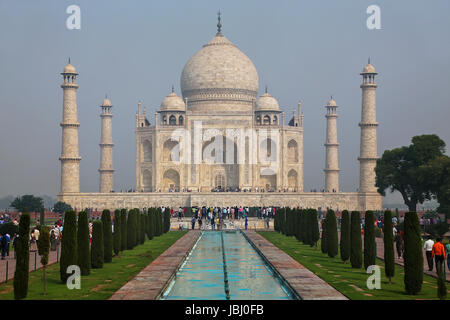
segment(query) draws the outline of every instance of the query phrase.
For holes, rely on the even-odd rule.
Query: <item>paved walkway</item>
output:
[[[275,246],[263,237],[252,230],[244,231],[248,239],[252,241],[255,246],[260,252],[277,270],[303,300],[348,300],[345,296],[331,286],[312,272],[299,263],[287,254]]]
[[[0,283],[4,283],[6,280],[6,266],[8,263],[8,281],[13,279],[16,267],[16,261],[14,258],[14,251],[10,250],[10,257],[5,257],[5,260],[0,260]],[[35,270],[35,260],[36,262],[36,270],[41,268],[43,266],[40,262],[41,258],[37,252],[30,252],[29,269],[30,272]],[[57,259],[57,251],[49,251],[49,261],[48,265],[56,263]],[[58,246],[58,250],[60,250],[60,246]],[[36,260],[35,258],[36,255]]]
[[[424,273],[433,277],[437,278],[437,275],[434,262],[433,263],[433,271],[428,271],[428,264],[424,250],[422,250],[424,262]],[[383,259],[384,261],[384,242],[382,238],[376,238],[377,248],[377,257]],[[395,259],[395,263],[399,265],[404,266],[404,262],[403,258],[398,259],[397,251],[394,244]],[[445,260],[446,274],[446,279],[449,283],[450,281],[450,273]],[[364,237],[362,237],[362,241],[364,241]]]
[[[146,267],[132,280],[127,283],[111,296],[110,300],[154,300],[158,299],[170,281],[177,270],[184,261],[187,255],[197,240],[201,233],[199,230],[191,230]]]

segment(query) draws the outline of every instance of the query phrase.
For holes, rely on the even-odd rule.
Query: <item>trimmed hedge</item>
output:
[[[28,291],[29,267],[29,246],[30,224],[30,217],[29,213],[22,213],[19,224],[18,237],[16,245],[16,269],[14,275],[14,281],[13,285],[14,289],[14,298],[17,300],[26,298]]]
[[[384,242],[384,252],[385,274],[388,279],[391,284],[391,278],[394,277],[395,271],[395,265],[394,242],[393,230],[392,219],[392,212],[387,210],[384,214],[384,222],[383,226]]]
[[[350,220],[349,213],[347,210],[343,210],[342,213],[341,228],[340,249],[341,260],[345,263],[349,260],[350,256]]]
[[[79,213],[78,218],[77,239],[78,243],[77,248],[78,252],[77,256],[78,260],[78,266],[80,267],[81,275],[85,276],[90,274],[91,261],[90,260],[90,249],[89,232],[89,228],[88,217],[87,212],[83,211]]]
[[[328,256],[334,258],[338,253],[338,239],[337,222],[336,218],[335,213],[334,211],[330,209],[327,214],[327,238],[327,250]]]
[[[376,264],[376,252],[375,227],[374,222],[375,224],[375,219],[374,212],[369,210],[370,211],[366,211],[365,215],[364,238],[364,269],[367,270],[369,266]]]
[[[103,225],[102,221],[98,220],[93,221],[92,237],[91,258],[92,268],[101,268],[103,267],[104,259],[104,254],[103,231]]]
[[[60,278],[63,283],[65,283],[70,275],[67,272],[67,268],[72,265],[78,265],[77,252],[77,228],[76,215],[75,211],[66,211],[64,218],[64,222],[62,235],[61,248],[60,271]]]
[[[350,260],[352,268],[362,268],[362,250],[361,227],[361,220],[359,211],[352,211],[351,214],[350,237],[351,244],[350,251]]]
[[[113,243],[113,250],[115,255],[119,255],[119,254],[121,250],[121,232],[122,234],[121,227],[121,223],[122,225],[121,218],[121,211],[117,209],[114,212],[114,224]]]
[[[404,225],[404,283],[407,294],[415,295],[421,291],[423,279],[423,260],[421,236],[421,231],[418,217],[416,212],[408,212],[405,214]]]
[[[101,219],[103,224],[103,233],[104,255],[104,263],[108,263],[112,261],[113,244],[112,233],[112,227],[110,211],[108,210],[103,210]]]
[[[121,212],[121,251],[123,251],[127,249],[127,230],[128,232],[127,223],[127,211],[126,209],[122,209]]]
[[[326,254],[327,252],[327,247],[328,243],[327,236],[327,225],[328,219],[326,218],[322,220],[322,232],[321,245],[321,249],[322,253]]]

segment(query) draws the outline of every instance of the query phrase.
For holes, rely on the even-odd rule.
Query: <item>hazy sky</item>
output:
[[[266,84],[271,94],[276,97],[285,113],[287,122],[296,106],[298,99],[302,101],[304,116],[304,190],[323,188],[324,180],[326,111],[324,107],[332,94],[338,105],[338,124],[340,183],[342,191],[355,191],[358,186],[359,172],[359,148],[361,100],[360,73],[369,56],[378,73],[377,84],[378,152],[409,144],[413,135],[436,133],[450,145],[450,98],[450,18],[450,1],[360,1],[265,1],[257,0],[235,1],[61,1],[0,1],[0,196],[30,193],[56,196],[60,187],[60,169],[62,104],[61,73],[69,57],[79,73],[78,103],[81,189],[84,193],[98,191],[99,178],[100,104],[106,92],[113,103],[113,126],[115,181],[115,190],[135,187],[135,116],[138,100],[142,100],[153,125],[155,112],[173,84],[177,93],[181,95],[179,84],[181,72],[188,59],[215,35],[218,9],[222,12],[222,32],[254,62],[259,74],[261,95]],[[66,25],[66,7],[76,3],[81,9],[81,30],[67,30]],[[366,8],[373,3],[381,7],[381,30],[368,30]]]

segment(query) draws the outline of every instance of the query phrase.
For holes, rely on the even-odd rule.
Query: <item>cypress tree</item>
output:
[[[114,254],[118,256],[121,249],[121,232],[122,234],[121,227],[121,223],[122,225],[121,218],[121,211],[117,209],[116,209],[114,213],[114,225],[113,244]]]
[[[14,275],[14,298],[17,300],[26,298],[28,290],[29,268],[29,246],[30,224],[30,217],[29,213],[23,213],[20,217],[19,226],[18,237],[16,245],[16,269]]]
[[[153,230],[152,213],[153,208],[149,208],[148,210],[147,217],[147,222],[148,236],[149,240],[152,240],[153,238]]]
[[[341,228],[340,249],[341,260],[345,263],[349,260],[350,256],[350,221],[349,212],[345,209],[342,213]]]
[[[90,273],[91,262],[90,259],[90,249],[89,232],[89,228],[88,217],[87,212],[83,211],[78,214],[77,243],[77,248],[78,254],[77,252],[78,265],[80,268],[81,275],[89,275]]]
[[[423,260],[420,224],[416,212],[407,212],[404,221],[404,283],[407,294],[417,295],[421,290],[423,279]]]
[[[437,281],[437,295],[440,300],[442,300],[446,299],[447,295],[446,280],[444,271],[445,267],[445,261],[444,261],[438,266],[437,267],[437,276],[438,274]]]
[[[134,227],[133,218],[134,220],[134,209],[133,209],[128,212],[127,225],[127,249],[130,250],[134,248],[135,231],[133,227]]]
[[[126,209],[122,209],[121,212],[121,251],[123,251],[127,249],[127,233],[128,229],[127,224],[127,213]]]
[[[385,273],[386,277],[389,279],[389,283],[391,283],[391,278],[394,277],[395,267],[394,244],[393,234],[392,217],[392,211],[386,211],[384,215],[384,223],[383,227],[384,241],[384,251]]]
[[[60,278],[63,283],[66,283],[67,279],[70,275],[67,272],[67,268],[72,265],[77,265],[78,261],[77,256],[77,229],[76,214],[73,210],[65,212],[64,221],[62,236],[61,247],[60,270]]]
[[[351,214],[350,237],[351,244],[350,251],[350,260],[352,268],[362,268],[362,250],[361,227],[361,220],[359,211],[352,211]]]
[[[312,231],[311,234],[311,246],[315,246],[317,250],[317,243],[320,238],[320,233],[318,223],[318,219],[317,210],[315,209],[311,209],[310,218],[310,226]]]
[[[327,225],[327,252],[330,258],[331,257],[335,257],[338,253],[338,239],[337,222],[336,217],[334,211],[330,209],[327,214],[327,220],[328,218]]]
[[[375,224],[375,219],[374,212],[369,210],[370,211],[366,211],[365,215],[364,238],[364,269],[368,270],[366,269],[371,265],[376,265],[376,252],[375,227],[374,222]]]
[[[104,254],[104,263],[108,263],[112,261],[113,244],[112,233],[112,227],[110,211],[108,210],[104,210],[101,218],[103,225],[103,232]]]
[[[326,218],[322,220],[322,231],[321,246],[321,250],[323,254],[327,253],[327,247],[328,243],[327,236],[327,217],[324,217]],[[327,215],[328,217],[328,214]]]
[[[134,211],[133,218],[132,223],[133,221],[133,228],[134,232],[133,239],[133,247],[137,246],[139,242],[140,238],[139,233],[140,235],[140,229],[138,226],[139,213],[139,209],[135,208]]]
[[[104,259],[104,254],[103,231],[103,225],[102,221],[98,220],[93,221],[92,241],[91,254],[91,258],[92,268],[101,268],[103,267]]]
[[[146,233],[146,216],[144,211],[143,213],[141,213],[142,232],[141,239],[141,244],[145,243]]]
[[[305,215],[305,210],[301,209],[302,210],[297,210],[298,218],[298,240],[304,243],[304,233]]]
[[[44,295],[46,295],[46,267],[48,263],[49,252],[50,246],[50,232],[48,227],[46,226],[42,226],[40,232],[39,240],[38,245],[38,252],[41,257],[41,263],[43,266],[43,273],[44,291]]]

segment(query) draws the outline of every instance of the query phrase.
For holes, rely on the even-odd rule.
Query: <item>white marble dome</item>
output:
[[[362,73],[376,73],[374,66],[372,64],[368,63],[364,68]]]
[[[268,110],[266,111],[273,110],[279,110],[279,106],[278,102],[273,96],[266,92],[258,98],[256,102],[256,110]]]
[[[214,38],[188,60],[182,72],[180,81],[183,98],[188,98],[188,103],[194,100],[206,99],[211,100],[219,99],[223,100],[242,99],[249,101],[256,98],[259,82],[257,70],[251,60],[240,50],[219,32]]]
[[[111,107],[112,105],[111,101],[106,97],[103,99],[102,105],[101,106],[107,107]]]
[[[162,110],[185,110],[185,104],[182,98],[178,96],[175,92],[171,92],[168,96],[167,95],[161,103],[160,108]]]
[[[337,106],[337,105],[336,101],[332,98],[328,101],[327,106]]]
[[[74,73],[75,75],[76,71],[76,70],[74,66],[69,63],[64,67],[64,72],[62,73]]]

